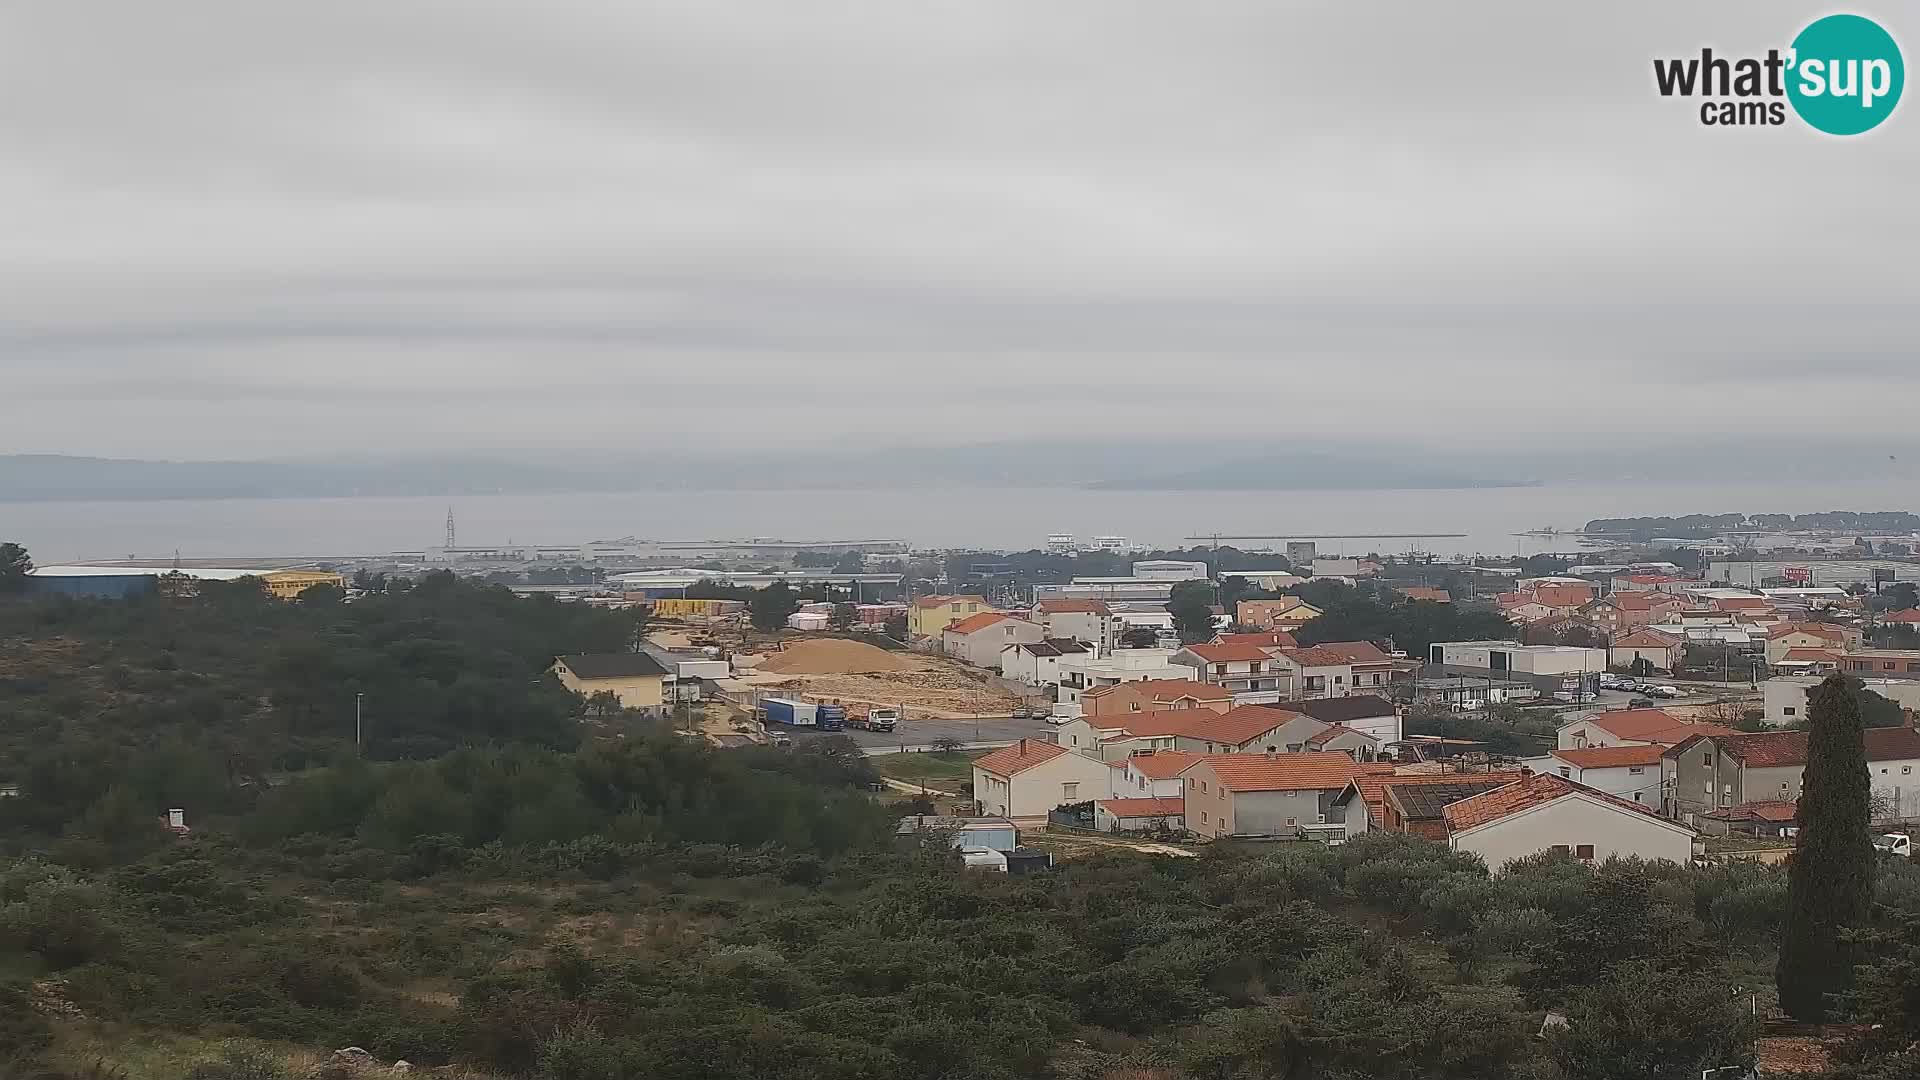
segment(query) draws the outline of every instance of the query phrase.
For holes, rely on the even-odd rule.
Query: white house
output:
[[[1611,667],[1631,669],[1637,661],[1644,660],[1655,669],[1662,672],[1671,671],[1680,664],[1684,654],[1685,638],[1681,635],[1670,635],[1650,627],[1642,627],[1624,635],[1613,638],[1608,651]]]
[[[1069,655],[1084,655],[1090,651],[1088,647],[1073,639],[1047,639],[1035,642],[1020,642],[1004,646],[1001,652],[999,669],[1003,677],[1031,686],[1057,686],[1060,681],[1059,665],[1062,658]]]
[[[1723,725],[1706,722],[1687,722],[1656,708],[1600,711],[1560,726],[1557,731],[1556,748],[1561,750],[1630,745],[1646,745],[1673,746],[1696,735],[1732,735],[1738,732]]]
[[[1535,773],[1550,773],[1632,802],[1656,808],[1661,806],[1662,762],[1666,747],[1658,744],[1629,744],[1581,749],[1557,749],[1544,756],[1526,760],[1522,763]]]
[[[1346,696],[1288,702],[1285,707],[1305,714],[1330,725],[1339,725],[1367,735],[1378,743],[1398,742],[1403,738],[1403,721],[1395,705],[1388,699],[1370,694],[1355,694]]]
[[[1221,687],[1234,693],[1236,701],[1249,703],[1280,701],[1292,696],[1294,686],[1292,665],[1265,648],[1249,644],[1197,644],[1188,646],[1173,654],[1171,662],[1186,668],[1194,680]]]
[[[1302,699],[1343,697],[1358,693],[1381,694],[1386,692],[1392,677],[1393,660],[1369,641],[1325,642],[1309,647],[1282,648],[1274,651],[1293,668],[1293,695]]]
[[[1059,745],[1023,738],[1019,742],[992,752],[973,762],[973,792],[984,814],[1018,818],[1041,818],[1058,805],[1110,797],[1112,767],[1094,758],[1068,751]]]
[[[1178,797],[1184,791],[1180,775],[1186,768],[1199,759],[1201,755],[1179,750],[1142,751],[1128,757],[1121,768],[1113,771],[1111,795],[1118,798]]]
[[[1076,640],[1092,649],[1098,657],[1112,652],[1116,646],[1121,624],[1107,604],[1099,600],[1073,599],[1049,599],[1036,602],[1032,610],[1032,620],[1043,628],[1046,638]]]
[[[942,632],[942,647],[946,654],[977,667],[997,669],[1004,646],[1017,643],[1041,641],[1044,635],[1041,627],[1025,620],[995,612],[981,612],[947,626]]]
[[[1551,773],[1543,773],[1446,805],[1443,811],[1450,847],[1479,855],[1495,873],[1511,860],[1549,850],[1562,851],[1584,861],[1597,863],[1611,857],[1633,857],[1687,864],[1692,860],[1695,837],[1694,830],[1658,815],[1649,807],[1627,801]]]

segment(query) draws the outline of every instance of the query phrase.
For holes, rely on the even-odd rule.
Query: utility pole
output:
[[[356,745],[357,753],[362,745],[362,734],[363,730],[362,719],[363,714],[362,705],[364,694],[357,691],[355,695],[356,705],[355,715]]]

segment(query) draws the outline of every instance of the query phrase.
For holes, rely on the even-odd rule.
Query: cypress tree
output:
[[[1782,1008],[1795,1019],[1816,1022],[1826,1020],[1831,995],[1846,991],[1853,971],[1840,931],[1865,924],[1870,906],[1874,853],[1868,831],[1870,785],[1859,700],[1842,674],[1828,676],[1809,696],[1808,751],[1797,814],[1798,844],[1790,868],[1788,912],[1775,976]]]

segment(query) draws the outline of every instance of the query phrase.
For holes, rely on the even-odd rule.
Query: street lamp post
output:
[[[363,713],[362,705],[364,694],[357,691],[355,695],[356,702],[355,719],[356,737],[355,741],[357,751],[362,747],[362,741],[363,725],[362,721]]]

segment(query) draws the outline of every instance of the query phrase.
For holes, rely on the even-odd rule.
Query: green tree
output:
[[[1185,581],[1173,587],[1167,610],[1173,615],[1175,629],[1184,645],[1210,641],[1215,635],[1212,607],[1213,601],[1213,587],[1207,581]]]
[[[829,618],[829,624],[834,630],[845,631],[851,629],[857,614],[857,610],[854,604],[842,602],[835,604]]]
[[[1830,995],[1847,991],[1852,969],[1842,931],[1865,924],[1871,898],[1874,853],[1867,830],[1871,790],[1864,748],[1859,697],[1843,675],[1828,676],[1809,696],[1808,755],[1798,807],[1799,841],[1790,869],[1789,905],[1776,972],[1780,1004],[1793,1017],[1813,1023],[1825,1020],[1831,1007]]]
[[[799,606],[800,600],[791,587],[784,581],[777,581],[753,592],[749,601],[750,621],[755,628],[765,632],[772,632],[784,627],[788,619]]]
[[[34,566],[26,549],[18,543],[0,543],[0,594],[25,592],[29,574]]]
[[[903,612],[889,617],[884,624],[887,635],[898,641],[906,641],[909,630],[908,618]]]
[[[1725,979],[1712,974],[1679,976],[1648,959],[1624,962],[1603,982],[1578,997],[1569,1011],[1569,1026],[1550,1035],[1547,1049],[1567,1080],[1691,1080],[1711,1068],[1751,1064],[1758,1022],[1750,1013],[1745,995],[1738,995]]]
[[[1132,627],[1121,633],[1119,640],[1120,647],[1129,648],[1153,648],[1157,642],[1159,636],[1151,627]]]

